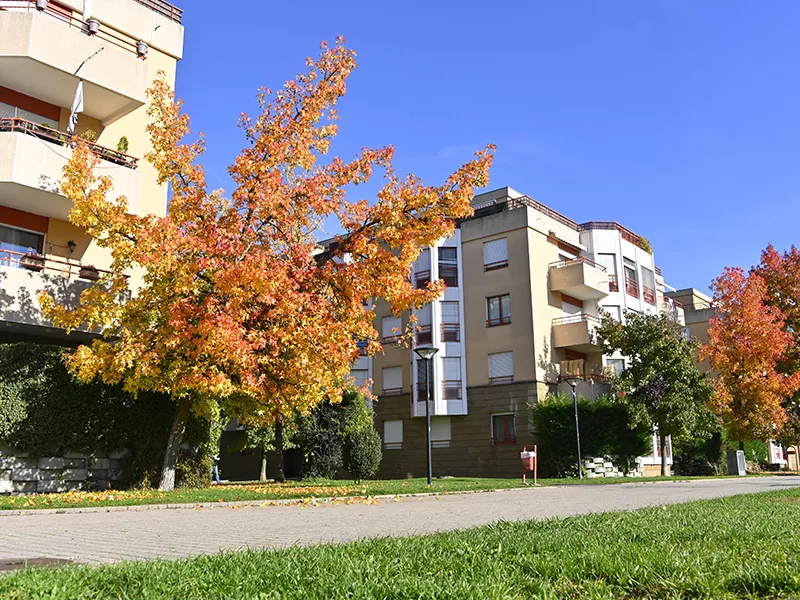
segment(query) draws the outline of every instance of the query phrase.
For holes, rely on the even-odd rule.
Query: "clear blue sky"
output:
[[[178,89],[196,129],[206,133],[209,149],[205,161],[211,185],[230,189],[226,168],[245,142],[236,124],[239,112],[255,110],[255,91],[263,84],[275,89],[302,69],[305,56],[316,55],[319,42],[342,34],[358,53],[360,66],[350,80],[349,93],[340,106],[341,132],[333,151],[347,158],[363,146],[396,145],[396,170],[416,174],[435,185],[486,142],[499,146],[490,187],[512,186],[578,221],[615,220],[651,240],[657,261],[671,286],[705,288],[725,265],[751,266],[769,241],[781,249],[800,242],[800,157],[799,2],[587,0],[583,1],[481,2],[224,2],[205,0],[174,0],[185,9],[185,59],[179,64]]]

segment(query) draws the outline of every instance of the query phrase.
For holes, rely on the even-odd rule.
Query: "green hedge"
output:
[[[651,445],[651,432],[644,426],[630,427],[631,420],[628,407],[609,397],[602,397],[594,401],[581,397],[577,400],[580,425],[581,453],[583,458],[599,456],[614,456],[623,461],[632,461],[637,457],[649,453]],[[543,477],[561,477],[577,475],[577,451],[574,410],[572,397],[562,394],[549,395],[543,402],[530,406],[539,452],[539,471]]]
[[[153,486],[157,477],[174,412],[174,404],[167,396],[153,393],[141,393],[135,398],[118,387],[95,383],[86,385],[76,382],[63,365],[63,354],[69,351],[59,347],[33,344],[0,344],[0,445],[7,445],[35,456],[60,455],[68,451],[92,454],[124,449],[130,450],[126,473],[129,486]],[[196,485],[210,482],[211,462],[219,429],[198,418],[192,418],[183,443],[193,450],[184,453],[178,468],[178,483],[184,485]]]

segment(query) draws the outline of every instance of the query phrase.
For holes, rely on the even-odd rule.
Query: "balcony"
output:
[[[625,288],[628,295],[638,299],[639,295],[639,284],[637,280],[631,278],[626,276],[625,279]]]
[[[42,327],[53,328],[52,324],[42,315],[38,299],[39,292],[45,291],[52,295],[58,304],[65,306],[76,306],[83,291],[108,272],[74,261],[36,255],[27,255],[7,250],[0,250],[0,325],[3,331],[13,331],[31,333]]]
[[[61,194],[61,181],[64,167],[72,155],[72,149],[65,141],[69,139],[66,133],[20,119],[0,119],[0,204],[13,208],[51,218],[66,220],[72,205],[71,201]],[[139,193],[139,175],[136,169],[137,159],[93,143],[92,148],[101,158],[99,168],[113,179],[113,197],[124,195],[129,199],[129,211],[136,212]]]
[[[563,260],[549,264],[550,289],[554,292],[560,292],[580,300],[591,300],[605,297],[609,292],[609,278],[604,267],[585,257],[580,257],[570,260]]]
[[[597,329],[600,324],[599,318],[588,314],[582,313],[554,319],[552,323],[553,331],[553,347],[572,350],[585,353],[598,352],[602,350],[602,341],[597,334]]]
[[[646,286],[642,286],[643,296],[644,302],[653,306],[656,306],[656,294],[654,289]]]
[[[84,80],[84,114],[98,120],[105,126],[145,105],[147,80],[147,64],[138,57],[135,42],[126,40],[100,26],[98,33],[89,36],[87,24],[68,13],[50,11],[39,13],[32,2],[20,8],[20,2],[0,1],[0,10],[3,14],[0,24],[0,71],[3,75],[3,85],[57,106],[66,107],[71,106],[79,79],[75,72],[81,63],[80,78]]]

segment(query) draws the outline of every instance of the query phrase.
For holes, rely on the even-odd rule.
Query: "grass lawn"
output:
[[[254,482],[225,484],[199,489],[181,489],[170,492],[160,492],[156,490],[111,490],[100,492],[72,492],[23,496],[0,496],[0,510],[22,510],[135,505],[154,504],[203,503],[223,501],[235,502],[324,497],[373,496],[435,492],[446,493],[514,488],[521,487],[521,479],[459,478],[435,479],[431,488],[427,487],[425,479],[417,479],[364,481],[356,485],[353,481],[331,480],[317,480],[305,482],[288,482],[283,484]],[[688,477],[662,478],[643,478],[555,479],[538,480],[543,485],[572,485],[580,483],[596,485],[643,482],[648,481],[693,479]]]
[[[263,598],[333,599],[338,598],[631,598],[800,598],[800,491],[794,490],[736,497],[620,513],[611,513],[538,522],[504,523],[457,532],[415,538],[375,540],[332,546],[223,554],[173,562],[128,563],[101,567],[68,567],[51,570],[27,570],[0,577],[0,597],[12,599],[31,598]]]

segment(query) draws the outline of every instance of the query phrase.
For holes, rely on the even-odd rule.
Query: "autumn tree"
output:
[[[622,400],[630,406],[632,423],[647,425],[652,431],[655,427],[660,434],[661,476],[668,475],[666,445],[668,436],[682,434],[700,434],[709,430],[713,422],[707,406],[711,396],[712,389],[707,377],[700,372],[695,361],[696,344],[684,336],[682,326],[666,315],[642,314],[626,311],[624,324],[606,313],[597,334],[604,340],[604,353],[611,354],[617,351],[626,357],[626,367],[614,381],[615,388]]]
[[[717,376],[714,382],[715,392],[712,405],[715,412],[721,416],[731,439],[740,441],[740,448],[745,440],[756,439],[764,441],[777,438],[788,416],[781,403],[800,387],[800,375],[785,375],[778,370],[779,363],[785,359],[793,341],[793,335],[786,330],[786,318],[780,308],[768,303],[768,287],[764,278],[756,272],[746,274],[741,268],[726,268],[722,275],[713,281],[715,315],[709,322],[709,341],[701,350],[701,359],[708,358]]]
[[[213,415],[221,404],[252,421],[259,415],[288,417],[308,410],[325,398],[336,400],[348,384],[349,366],[359,355],[358,341],[367,342],[364,351],[370,355],[382,350],[368,299],[384,297],[396,315],[436,299],[445,287],[438,281],[416,290],[407,277],[420,250],[453,233],[456,220],[469,216],[475,188],[486,185],[494,148],[490,145],[437,186],[428,186],[415,176],[400,177],[392,168],[393,148],[364,149],[351,161],[327,157],[337,130],[335,105],[345,95],[347,79],[356,66],[355,55],[339,38],[333,46],[323,44],[319,58],[306,60],[307,70],[275,93],[265,88],[259,95],[261,114],[240,119],[248,143],[228,169],[235,185],[230,195],[208,189],[200,158],[205,147],[202,139],[188,142],[189,120],[162,77],[149,91],[149,131],[153,149],[146,157],[158,171],[160,184],[171,185],[172,197],[165,217],[128,214],[126,198],[109,198],[112,180],[95,172],[99,159],[87,145],[79,145],[65,169],[63,192],[74,202],[69,219],[111,252],[113,274],[84,292],[76,309],[57,306],[51,298],[40,299],[47,315],[64,328],[88,327],[100,332],[102,337],[76,350],[67,365],[79,379],[120,383],[129,391],[153,390],[169,393],[178,406],[164,457],[160,489],[173,488],[177,450],[189,414]],[[378,170],[385,180],[374,201],[350,198],[358,186],[369,181]],[[318,244],[323,223],[338,222],[342,233],[324,253]],[[141,286],[124,302],[130,272],[143,272]]]
[[[792,335],[792,342],[788,347],[782,360],[777,362],[777,369],[781,374],[790,376],[800,372],[800,250],[794,246],[781,254],[770,244],[762,254],[760,264],[752,270],[763,278],[767,289],[765,302],[770,306],[780,310],[784,317],[784,329]],[[782,404],[788,418],[777,439],[785,446],[800,444],[800,391],[796,391],[784,399]]]

